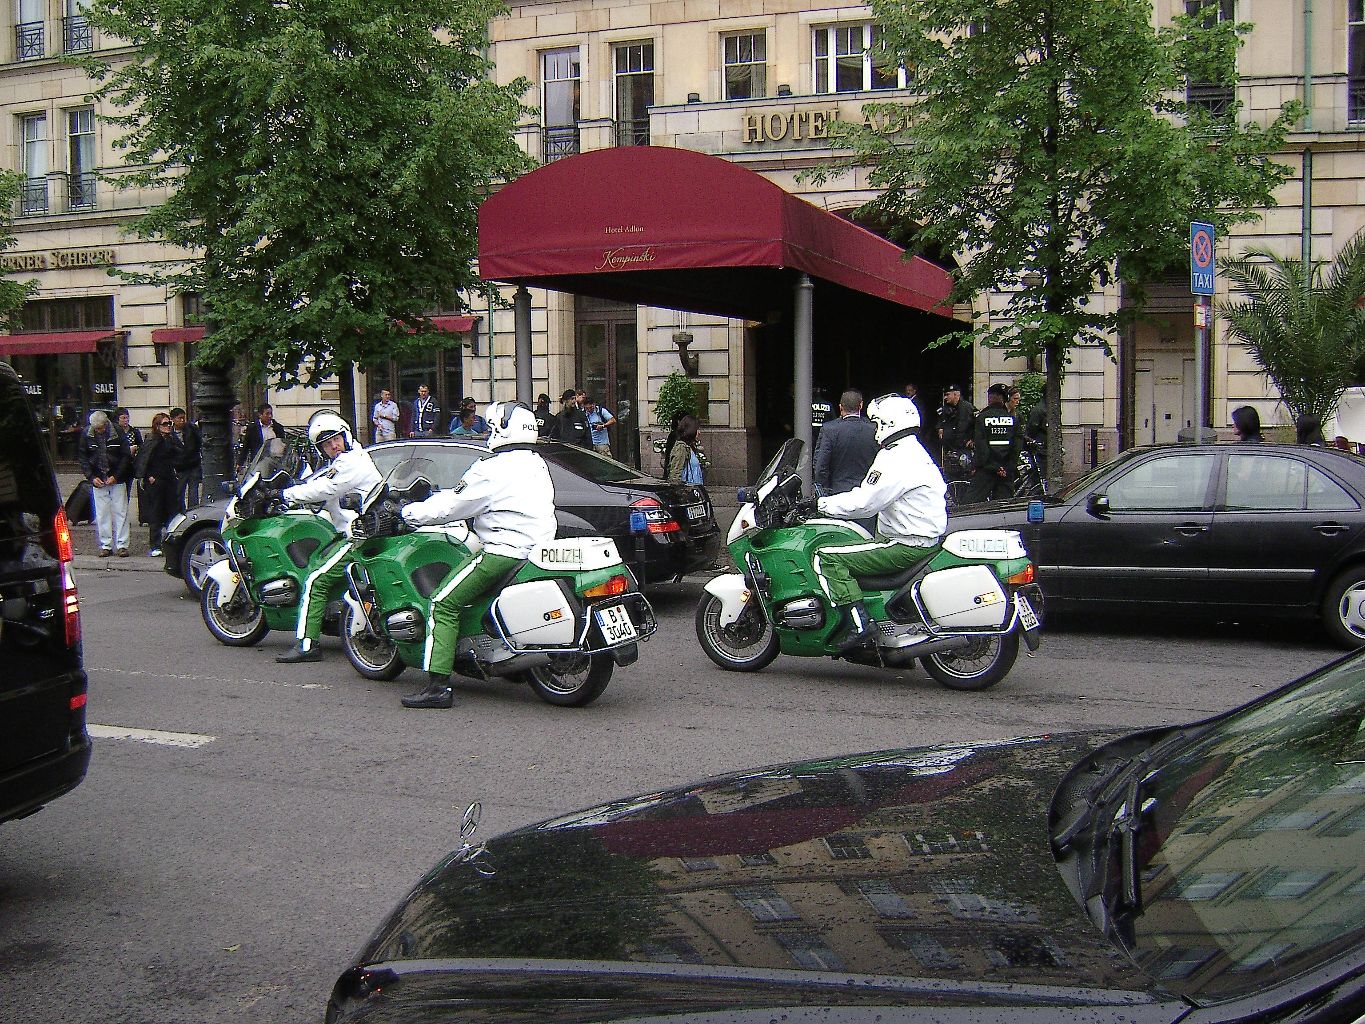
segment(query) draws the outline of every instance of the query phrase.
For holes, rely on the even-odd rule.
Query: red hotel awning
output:
[[[12,356],[93,353],[100,341],[121,336],[123,331],[107,330],[19,334],[0,336],[0,356]]]
[[[191,343],[202,340],[205,334],[205,327],[201,325],[172,328],[160,328],[152,330],[152,341],[156,344]],[[467,333],[473,330],[478,318],[473,316],[455,315],[442,315],[429,318],[439,332]]]
[[[482,279],[521,283],[599,297],[760,320],[791,304],[791,271],[904,306],[950,317],[950,275],[922,258],[907,259],[901,248],[852,222],[809,203],[745,167],[720,158],[682,149],[626,146],[589,152],[547,164],[507,185],[484,203],[479,212],[479,266]],[[737,275],[734,268],[753,268]]]
[[[154,329],[151,336],[154,344],[192,343],[202,340],[205,334],[205,327],[202,325],[173,328],[162,328]]]

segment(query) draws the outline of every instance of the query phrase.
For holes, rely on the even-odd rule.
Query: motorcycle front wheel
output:
[[[709,659],[721,668],[732,671],[749,672],[759,671],[771,663],[779,652],[779,642],[774,629],[766,616],[750,607],[731,625],[723,626],[720,621],[722,603],[718,597],[708,593],[703,596],[696,613],[695,623],[698,640]]]
[[[930,676],[947,688],[963,691],[979,691],[991,687],[1007,675],[1018,657],[1019,637],[1016,631],[1003,636],[984,637],[972,641],[969,645],[922,658],[921,663]]]
[[[367,629],[352,633],[356,611],[348,601],[343,606],[340,622],[340,632],[343,648],[348,659],[357,673],[366,678],[379,681],[389,681],[395,679],[405,668],[397,647],[391,640],[375,635]]]
[[[582,707],[594,701],[605,689],[611,678],[615,663],[609,653],[552,655],[550,664],[526,671],[520,674],[540,699],[552,705],[564,707]]]
[[[200,593],[201,614],[208,630],[222,644],[232,647],[244,647],[253,646],[260,642],[269,631],[262,607],[253,603],[246,595],[244,588],[239,588],[231,601],[221,607],[218,602],[221,587],[218,582],[210,577],[206,577]]]

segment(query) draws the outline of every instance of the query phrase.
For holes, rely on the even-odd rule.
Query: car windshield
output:
[[[1355,656],[1328,668],[1282,694],[1221,721],[1179,751],[1144,781],[1142,791],[1151,809],[1140,833],[1138,863],[1145,907],[1119,939],[1142,967],[1172,990],[1202,1003],[1234,998],[1305,973],[1350,950],[1365,938],[1365,867],[1360,841],[1365,832],[1365,656]]]
[[[616,483],[639,479],[639,471],[595,452],[572,445],[564,444],[554,446],[543,452],[547,459],[567,468],[576,474],[598,483]]]

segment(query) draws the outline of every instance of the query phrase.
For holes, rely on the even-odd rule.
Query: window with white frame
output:
[[[1365,122],[1365,0],[1348,0],[1347,10],[1348,28],[1348,119],[1356,123]]]
[[[1186,99],[1188,104],[1201,108],[1217,118],[1229,113],[1234,96],[1233,86],[1220,83],[1214,83],[1188,78],[1186,85]],[[1186,14],[1198,18],[1207,27],[1235,20],[1235,0],[1185,0]]]
[[[21,173],[24,179],[21,185],[20,214],[35,214],[46,213],[48,208],[47,176],[49,169],[48,127],[46,113],[20,116],[21,160]]]
[[[542,94],[542,112],[544,131],[543,160],[547,163],[579,152],[579,132],[581,81],[581,63],[578,47],[546,51],[541,54]]]
[[[95,115],[92,106],[67,110],[69,192],[67,197],[71,209],[89,209],[95,207],[95,182],[96,152]]]
[[[766,35],[763,31],[730,34],[723,37],[723,60],[725,80],[725,99],[730,100],[766,97]]]
[[[733,893],[734,897],[750,914],[757,921],[781,921],[798,920],[799,916],[783,896],[773,886],[758,886],[736,889]]]
[[[820,26],[813,29],[814,93],[853,92],[904,88],[907,84],[905,71],[886,47],[882,27],[872,23]]]
[[[650,133],[648,108],[654,104],[654,84],[655,58],[653,41],[618,44],[613,48],[614,64],[614,90],[618,145],[649,145]]]
[[[15,0],[15,59],[20,61],[38,59],[45,57],[45,34],[46,0]]]

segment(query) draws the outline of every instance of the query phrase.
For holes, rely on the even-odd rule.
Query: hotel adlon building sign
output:
[[[841,120],[839,107],[822,109],[805,108],[748,113],[743,115],[741,140],[747,146],[776,143],[821,142],[829,140],[831,124]],[[864,124],[883,134],[895,135],[909,128],[906,116],[879,110],[865,113],[862,119]]]

